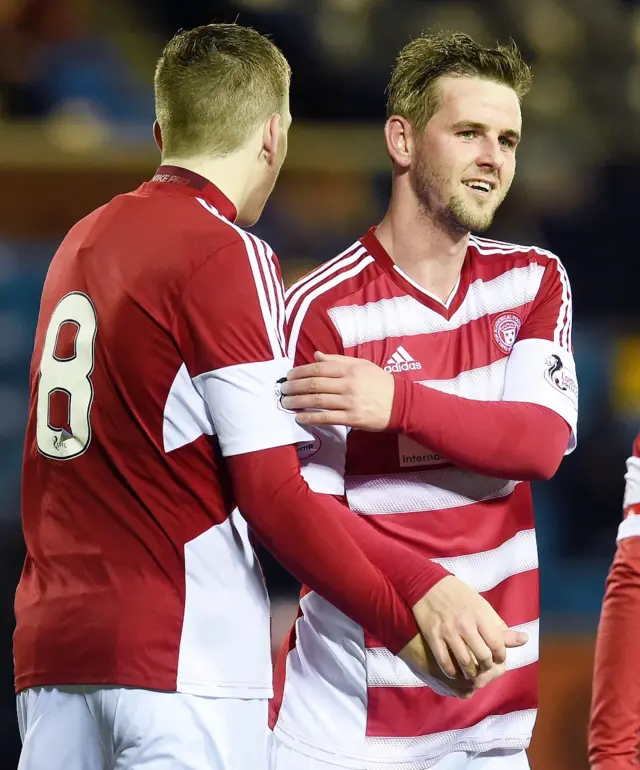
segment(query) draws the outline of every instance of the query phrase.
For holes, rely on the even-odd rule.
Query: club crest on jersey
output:
[[[505,353],[509,353],[515,343],[522,324],[520,317],[514,313],[507,312],[499,315],[493,320],[493,338],[498,347]]]
[[[545,361],[545,378],[547,382],[568,398],[575,404],[578,400],[578,385],[574,374],[566,368],[560,356],[556,354],[551,354]]]

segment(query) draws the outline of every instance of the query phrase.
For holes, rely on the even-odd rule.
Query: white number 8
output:
[[[90,378],[94,365],[94,352],[97,327],[97,318],[95,308],[88,296],[78,291],[64,296],[57,305],[47,328],[41,360],[37,402],[37,445],[40,452],[53,459],[66,460],[79,456],[88,448],[91,438],[90,412],[93,399],[93,385]],[[50,413],[50,396],[57,391],[66,392],[68,399],[68,431],[64,426],[51,426]],[[56,357],[56,348],[61,328],[66,322],[77,326],[74,355],[66,360]]]

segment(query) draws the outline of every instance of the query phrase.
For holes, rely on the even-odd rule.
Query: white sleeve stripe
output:
[[[265,290],[265,283],[258,262],[258,256],[251,240],[242,233],[249,258],[255,285],[264,322],[271,346],[274,358],[278,358],[282,357],[283,353],[278,339],[277,330],[273,322],[273,316],[271,315]]]
[[[566,351],[571,352],[571,336],[572,318],[571,291],[568,276],[565,268],[557,256],[550,252],[545,252],[546,256],[555,262],[556,267],[562,288],[562,300],[559,311],[554,332],[554,342]]]
[[[334,264],[343,258],[348,256],[356,250],[361,247],[361,243],[358,241],[333,258],[323,263],[296,282],[285,292],[285,299],[288,304],[292,294],[302,288],[310,281],[315,278],[321,273],[323,273]]]
[[[276,288],[277,310],[277,322],[278,332],[282,342],[283,353],[286,349],[285,332],[285,316],[284,293],[284,288],[281,280],[278,275],[274,261],[274,254],[269,245],[265,243],[267,251],[267,259],[274,284]]]
[[[269,272],[266,267],[265,260],[265,255],[262,242],[254,236],[248,233],[248,236],[257,257],[259,270],[262,282],[265,288],[269,309],[269,314],[273,320],[275,317],[275,300],[274,291]]]
[[[281,355],[284,355],[285,346],[284,339],[280,332],[278,312],[278,302],[277,298],[278,290],[278,285],[271,270],[271,264],[267,254],[267,246],[265,242],[249,233],[249,237],[253,243],[260,265],[262,278],[267,290],[270,313],[275,328]]]
[[[283,357],[283,349],[278,338],[277,329],[270,312],[264,282],[258,263],[257,252],[248,234],[240,228],[220,214],[217,209],[201,198],[196,198],[203,208],[229,226],[239,234],[245,246],[252,273],[265,328],[274,358],[279,359]]]
[[[316,286],[325,283],[330,276],[335,274],[358,262],[367,253],[365,247],[360,247],[355,251],[337,261],[333,260],[325,266],[325,269],[316,271],[315,276],[311,278],[307,277],[301,284],[295,284],[291,287],[291,291],[286,302],[286,317],[288,322],[295,313],[296,307],[303,297]]]
[[[371,255],[365,256],[351,268],[335,276],[330,280],[322,284],[307,294],[295,313],[288,320],[292,321],[288,347],[288,356],[294,361],[297,343],[303,321],[309,307],[314,299],[329,290],[359,273],[375,260]]]
[[[562,302],[557,321],[554,337],[554,341],[566,350],[570,351],[571,341],[570,333],[572,321],[571,300],[571,292],[568,277],[564,267],[558,258],[554,256],[558,273],[562,286]]]

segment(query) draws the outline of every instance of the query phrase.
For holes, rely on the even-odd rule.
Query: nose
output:
[[[501,147],[498,139],[487,136],[481,144],[477,165],[482,168],[498,171],[502,168],[505,160],[504,153]]]

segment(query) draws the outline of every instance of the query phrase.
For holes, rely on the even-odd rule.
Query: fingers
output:
[[[371,363],[365,360],[347,356],[331,354],[331,355],[320,352],[316,352],[314,356],[317,362],[298,366],[288,372],[287,377],[288,381],[316,377],[320,377],[339,378],[345,376],[352,368],[371,366]]]
[[[468,679],[474,679],[478,674],[478,667],[475,658],[471,653],[464,639],[459,636],[455,636],[447,640],[447,644],[464,675]]]
[[[289,380],[282,383],[282,394],[285,396],[291,396],[321,393],[334,394],[342,393],[345,388],[344,380],[339,378],[319,377],[308,377],[301,379]]]
[[[318,377],[338,378],[345,375],[347,368],[341,361],[328,360],[299,366],[295,367],[287,373],[287,380],[290,381]]]
[[[493,655],[491,650],[477,630],[474,628],[469,630],[462,635],[461,640],[474,659],[476,672],[473,676],[491,669],[494,663]]]
[[[473,683],[476,690],[480,690],[504,674],[506,670],[505,664],[498,666],[494,664],[488,671],[480,673]]]
[[[444,640],[441,636],[437,636],[427,631],[425,638],[427,642],[435,660],[442,671],[449,678],[454,679],[457,672],[456,667],[453,661],[448,647]]]
[[[433,653],[427,645],[422,636],[418,633],[398,654],[416,675],[422,678],[426,677],[426,683],[440,695],[456,697],[466,699],[470,697],[476,689],[474,683],[458,675],[453,678],[447,677],[435,662]]]
[[[336,354],[326,354],[317,350],[314,355],[314,357],[317,362],[334,362],[340,364],[345,364],[349,365],[362,360],[353,357]]]
[[[341,410],[335,410],[331,411],[312,411],[300,412],[295,415],[296,422],[301,425],[342,425],[347,426],[351,425],[350,415],[347,411]]]
[[[292,396],[284,396],[282,399],[282,406],[286,409],[291,410],[312,409],[335,410],[345,410],[348,406],[346,398],[342,395],[337,395],[322,393],[309,394]]]
[[[505,632],[504,637],[505,646],[508,648],[520,647],[527,643],[529,638],[525,632],[510,629]]]
[[[478,631],[489,649],[493,660],[498,665],[503,664],[506,660],[506,653],[505,638],[506,630],[499,628],[495,628],[493,624],[489,625],[484,619],[480,619],[478,623]]]

